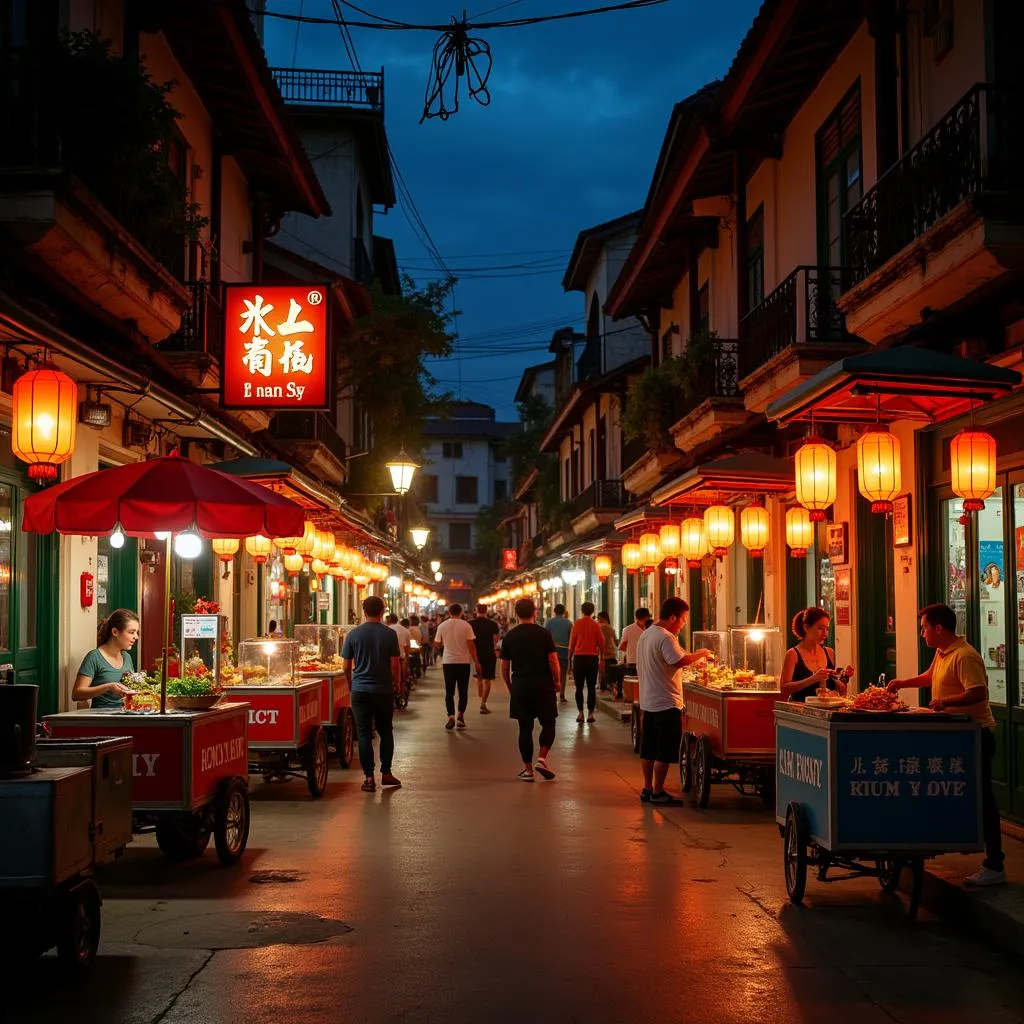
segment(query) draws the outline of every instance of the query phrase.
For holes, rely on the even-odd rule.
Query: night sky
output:
[[[351,28],[356,55],[363,70],[385,70],[386,125],[391,148],[419,215],[448,267],[458,276],[459,357],[431,364],[442,388],[497,407],[499,418],[516,419],[513,396],[523,367],[546,360],[552,330],[567,323],[582,328],[583,296],[562,292],[561,279],[578,231],[642,207],[673,104],[712,79],[723,77],[759,6],[759,0],[670,0],[661,6],[547,24],[479,31],[492,50],[491,103],[486,109],[460,95],[460,111],[447,121],[420,122],[435,33]],[[267,18],[266,43],[271,65],[334,69],[353,67],[337,26],[298,24]],[[385,216],[375,216],[375,233],[394,238],[399,265],[421,283],[441,275],[409,221],[415,219],[404,201]],[[359,0],[363,10],[400,21],[441,24],[462,13],[462,0]],[[603,5],[599,0],[478,0],[470,16],[500,7],[484,20],[531,17]],[[332,0],[269,0],[268,10],[333,18]],[[344,4],[349,21],[371,20]]]

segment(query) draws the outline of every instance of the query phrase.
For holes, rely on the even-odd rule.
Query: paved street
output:
[[[385,1022],[657,1021],[1002,1024],[1024,1020],[1019,968],[923,914],[912,927],[872,880],[825,887],[810,879],[808,906],[794,909],[785,900],[778,833],[759,803],[717,788],[710,809],[643,807],[638,801],[638,763],[628,749],[628,729],[603,716],[595,726],[576,726],[574,706],[559,720],[554,782],[519,782],[515,730],[502,697],[493,701],[496,713],[482,718],[471,703],[466,732],[445,733],[439,672],[435,669],[398,720],[395,771],[406,783],[401,791],[362,794],[359,770],[333,770],[325,798],[311,801],[303,782],[253,785],[253,829],[246,857],[238,869],[220,869],[211,848],[200,862],[174,867],[146,837],[103,874],[104,932],[97,968],[77,989],[63,986],[49,958],[5,996],[2,1020],[14,1022],[217,1024],[324,1021]]]

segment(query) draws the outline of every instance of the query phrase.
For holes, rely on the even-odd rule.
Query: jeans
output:
[[[443,664],[443,671],[445,686],[445,697],[446,709],[449,716],[455,716],[455,708],[454,695],[457,686],[459,695],[458,706],[458,712],[461,717],[464,713],[468,704],[468,691],[471,669],[471,665],[467,663],[461,664]]]
[[[599,659],[597,655],[575,655],[573,661],[573,673],[575,682],[576,702],[579,711],[583,712],[583,686],[586,685],[587,695],[587,709],[592,712],[596,707],[596,690],[599,667]]]
[[[983,834],[986,851],[984,866],[996,871],[1004,870],[1004,857],[1002,846],[1000,817],[992,787],[992,767],[996,749],[996,741],[994,731],[983,727],[981,731],[982,745],[981,758],[982,774],[981,783]]]
[[[533,737],[534,717],[527,718],[519,718],[519,749],[523,763],[528,764],[532,762],[534,748]],[[541,729],[539,739],[539,746],[543,749],[549,749],[554,741],[556,729],[555,720],[541,720]]]
[[[394,696],[392,692],[384,693],[352,692],[351,705],[356,728],[360,763],[365,776],[372,777],[374,773],[374,756],[372,737],[374,726],[379,737],[381,772],[386,775],[391,773],[394,748],[394,740],[392,720],[394,705]]]

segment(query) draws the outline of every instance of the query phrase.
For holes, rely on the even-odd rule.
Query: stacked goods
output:
[[[859,711],[888,712],[907,711],[907,705],[899,699],[898,695],[889,691],[885,687],[871,686],[855,696],[852,702],[852,708]]]

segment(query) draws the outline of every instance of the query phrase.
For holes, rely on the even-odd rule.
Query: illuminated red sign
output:
[[[221,370],[222,405],[227,408],[280,409],[325,409],[330,407],[328,323],[329,288],[325,285],[266,286],[253,284],[231,284],[225,286],[223,359]]]
[[[503,549],[502,554],[502,567],[503,571],[517,571],[517,550],[513,548],[511,549]]]

